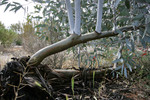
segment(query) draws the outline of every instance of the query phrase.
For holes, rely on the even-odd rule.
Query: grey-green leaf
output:
[[[126,63],[127,67],[129,68],[130,72],[132,72],[132,68],[131,68],[130,64]]]
[[[144,39],[144,41],[150,43],[150,37],[149,36],[145,36]]]
[[[126,0],[125,3],[126,6],[129,10],[130,8],[130,4],[129,0]]]
[[[9,8],[11,4],[9,4],[11,3],[7,4],[6,8],[5,8],[4,12]]]
[[[116,32],[122,35],[123,35],[123,32],[120,30],[116,30]]]
[[[124,75],[127,79],[127,71],[125,66],[124,71]]]
[[[112,62],[113,63],[121,62],[120,61],[120,59],[117,59]]]
[[[122,64],[121,75],[123,75],[124,65],[125,64]]]
[[[122,66],[119,66],[114,69],[117,70],[121,69]]]

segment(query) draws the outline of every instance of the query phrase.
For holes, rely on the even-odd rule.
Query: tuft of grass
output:
[[[71,80],[71,84],[73,96],[74,98],[74,77],[72,77]]]
[[[93,71],[93,89],[94,87],[95,83],[94,85],[95,81],[95,71]]]

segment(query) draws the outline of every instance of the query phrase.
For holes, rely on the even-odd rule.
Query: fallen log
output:
[[[108,68],[106,69],[101,69],[103,70],[96,69],[92,69],[78,70],[72,70],[68,69],[70,70],[66,69],[54,69],[54,71],[60,74],[60,77],[69,79],[77,75],[83,76],[83,74],[87,76],[86,77],[90,79],[93,78],[93,73],[95,73],[95,77],[94,75],[95,79],[97,78],[101,78],[108,75],[109,74],[114,70],[112,68]]]

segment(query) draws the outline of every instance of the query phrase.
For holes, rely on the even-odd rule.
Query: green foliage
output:
[[[66,100],[69,100],[67,93],[65,96],[66,96]]]
[[[23,28],[22,30],[22,25],[19,21],[19,23],[13,24],[11,24],[10,29],[14,31],[16,34],[17,32],[17,38],[16,36],[15,41],[16,45],[22,45],[22,41],[23,43],[22,38],[22,34],[21,36],[22,32]]]
[[[138,53],[138,56],[134,56],[136,57],[135,60],[140,66],[141,64],[141,67],[138,67],[137,65],[136,69],[138,69],[134,71],[134,74],[133,72],[130,78],[132,80],[141,81],[146,82],[144,81],[149,81],[150,83],[150,66],[149,68],[150,64],[150,61],[149,63],[150,59],[150,54],[147,52],[146,54],[144,50],[144,53],[143,51],[141,52],[137,51],[139,52],[135,52]]]
[[[103,13],[102,27],[102,31],[116,30],[115,31],[115,33],[119,33],[119,35],[115,37],[100,39],[102,40],[95,41],[96,44],[93,44],[97,47],[102,46],[100,47],[107,48],[104,46],[112,47],[118,49],[118,51],[116,55],[115,55],[117,59],[113,61],[113,63],[117,63],[117,67],[115,71],[120,70],[119,74],[123,75],[127,77],[128,70],[132,72],[132,68],[135,66],[135,62],[133,59],[133,55],[135,54],[136,48],[135,44],[137,44],[138,40],[138,38],[145,49],[150,42],[150,12],[149,7],[150,1],[148,0],[104,0]],[[66,9],[65,0],[60,1],[58,0],[52,1],[54,0],[34,0],[39,3],[34,7],[35,9],[34,15],[30,15],[27,19],[30,23],[33,19],[37,19],[40,22],[35,27],[39,31],[35,31],[39,37],[49,41],[51,42],[49,43],[53,43],[58,41],[65,37],[69,36],[69,27],[67,14]],[[93,0],[81,0],[82,13],[81,16],[81,33],[84,34],[90,32],[95,31],[96,15],[97,1]],[[11,2],[13,3],[8,2],[8,0],[2,0],[1,5],[6,5],[5,12],[9,7],[13,6],[13,8],[9,10],[14,11],[16,11],[15,12],[21,8],[23,6],[16,2]],[[136,28],[132,31],[130,31],[122,32],[121,30],[117,30],[118,27],[127,26],[132,25]],[[98,51],[94,51],[94,53],[91,57],[92,59],[95,55],[96,58],[100,58],[103,56],[101,55],[97,55],[96,52]],[[112,53],[111,55],[109,52],[104,53],[106,57],[111,57]],[[137,31],[136,26],[138,26],[141,25],[140,29],[138,30]],[[85,59],[81,59],[82,60],[86,60],[87,63],[89,59],[89,58]],[[96,65],[94,64],[96,63],[91,60],[91,64]],[[41,11],[43,15],[38,15]],[[74,5],[72,0],[71,2],[72,6]],[[106,51],[110,51],[108,50],[106,49]],[[82,56],[82,58],[86,57]],[[24,29],[27,29],[27,25],[26,28]],[[73,13],[75,12],[74,10]],[[0,30],[3,31],[5,30]]]
[[[22,40],[19,38],[17,38],[15,42],[16,44],[17,45],[22,45]]]
[[[8,44],[8,46],[12,43],[13,43],[15,39],[17,36],[17,34],[12,30],[10,30],[6,29],[4,25],[0,22],[0,41],[2,45],[7,46]]]
[[[95,81],[95,71],[93,71],[93,89],[94,87],[95,83],[94,85]]]
[[[72,77],[71,80],[71,84],[73,96],[74,96],[74,77]]]
[[[1,1],[0,5],[6,5],[6,7],[4,11],[4,12],[10,8],[12,8],[8,11],[14,11],[15,13],[21,8],[23,8],[21,4],[17,2],[11,2],[7,0],[2,0],[2,3]]]

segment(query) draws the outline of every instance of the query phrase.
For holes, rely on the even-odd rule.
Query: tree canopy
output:
[[[15,41],[15,39],[17,35],[17,32],[16,34],[13,30],[9,29],[6,29],[4,25],[0,22],[0,42],[3,46],[7,46],[8,44],[8,46]]]

